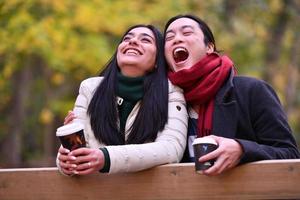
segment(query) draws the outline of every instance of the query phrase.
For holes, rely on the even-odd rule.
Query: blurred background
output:
[[[151,23],[163,30],[164,25],[169,18],[180,13],[191,13],[197,15],[206,21],[211,28],[215,35],[218,49],[222,50],[232,57],[240,75],[248,75],[263,79],[271,84],[277,92],[286,112],[295,137],[300,145],[300,56],[300,1],[294,0],[166,0],[141,0],[137,1],[111,0],[0,0],[0,168],[23,167],[34,167],[55,166],[56,153],[59,146],[59,142],[55,135],[56,128],[61,125],[68,111],[72,109],[78,90],[80,82],[84,79],[91,76],[97,76],[114,51],[123,32],[131,25],[143,23]]]

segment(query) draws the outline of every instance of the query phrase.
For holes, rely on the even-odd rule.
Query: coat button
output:
[[[177,105],[176,107],[179,112],[181,109],[181,107]]]

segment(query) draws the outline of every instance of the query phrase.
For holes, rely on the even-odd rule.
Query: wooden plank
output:
[[[60,174],[56,168],[5,169],[0,169],[0,200],[19,200],[23,199],[34,200],[50,200],[54,199],[58,200],[101,199],[122,199],[126,200],[137,199],[203,199],[300,199],[300,159],[295,160],[261,161],[240,166],[219,176],[211,177],[195,173],[193,164],[171,164],[136,173],[129,173],[109,175],[105,174],[96,174],[78,177],[67,177]]]

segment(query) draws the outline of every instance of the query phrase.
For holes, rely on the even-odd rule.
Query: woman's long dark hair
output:
[[[163,37],[160,31],[152,25],[136,25],[128,29],[121,39],[131,30],[138,27],[144,27],[150,29],[153,33],[155,37],[157,50],[156,57],[155,66],[152,71],[146,74],[144,81],[144,95],[142,99],[138,113],[132,126],[128,138],[126,142],[124,133],[120,133],[119,126],[119,120],[117,108],[116,97],[117,79],[118,67],[116,53],[117,55],[117,49],[107,64],[104,71],[99,75],[104,76],[104,78],[97,88],[88,107],[88,114],[90,117],[91,126],[97,140],[108,145],[135,144],[139,144],[155,140],[159,131],[163,130],[168,118],[168,83],[166,65],[163,48]]]
[[[204,35],[204,41],[205,45],[213,44],[214,50],[215,52],[219,52],[217,49],[215,42],[214,36],[211,30],[207,24],[204,21],[198,17],[190,14],[186,14],[184,15],[180,14],[173,17],[168,20],[165,26],[164,32],[164,36],[167,30],[167,29],[171,23],[180,18],[188,18],[193,20],[197,22]]]

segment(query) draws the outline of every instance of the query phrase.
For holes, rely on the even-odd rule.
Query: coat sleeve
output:
[[[150,143],[140,144],[136,144],[113,146],[106,146],[109,153],[111,164],[109,173],[132,172],[142,170],[159,165],[178,162],[180,161],[183,155],[186,146],[187,124],[188,117],[184,97],[181,90],[175,86],[171,86],[171,90],[169,90],[168,117],[168,121],[163,131],[159,132],[157,137],[155,141]]]
[[[76,120],[75,118],[74,121],[79,122],[85,125],[86,128],[86,123],[90,123],[87,120],[87,111],[90,99],[91,99],[93,92],[93,91],[101,81],[103,79],[100,77],[94,77],[85,80],[81,82],[79,89],[79,93],[76,99],[75,104],[73,110],[76,116]],[[58,152],[56,160],[56,164],[60,172],[63,174],[63,173],[59,164],[59,160],[58,159],[59,154]],[[89,134],[86,134],[86,129],[85,132],[85,138],[88,143],[89,140]]]
[[[257,81],[253,88],[251,89],[250,100],[250,112],[252,127],[255,133],[255,141],[246,140],[242,139],[236,139],[242,145],[244,152],[242,157],[241,162],[242,163],[260,160],[277,159],[291,159],[300,157],[295,140],[293,136],[290,128],[288,124],[287,119],[279,100],[274,90],[266,83],[262,81]]]
[[[93,94],[99,84],[103,79],[102,77],[92,77],[94,78],[89,78],[81,82],[79,89],[79,93],[76,99],[73,110],[76,116],[76,119],[73,120],[76,121],[83,123],[85,125],[90,122],[86,120],[88,119],[87,114],[88,107]]]

